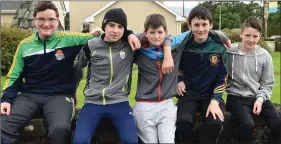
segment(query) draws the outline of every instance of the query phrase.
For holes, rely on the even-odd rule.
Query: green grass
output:
[[[271,53],[273,60],[274,67],[275,81],[275,85],[273,89],[273,94],[271,100],[272,102],[280,104],[280,52],[275,52]],[[134,70],[133,73],[132,77],[132,81],[131,90],[129,98],[130,105],[134,107],[135,103],[134,97],[136,93],[137,83],[137,70]],[[86,79],[82,79],[80,83],[77,91],[78,95],[78,107],[82,107],[84,103],[83,89],[84,89],[86,83]],[[5,78],[3,77],[5,76],[1,76],[1,86],[3,86]],[[225,92],[223,98],[226,99]],[[136,66],[134,66],[134,69],[136,69]],[[86,70],[85,71],[86,73]]]

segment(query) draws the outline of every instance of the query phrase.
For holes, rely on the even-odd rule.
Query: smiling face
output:
[[[56,30],[58,26],[58,18],[55,11],[51,9],[47,9],[44,11],[37,12],[35,19],[35,25],[38,31],[40,39],[44,40],[45,39],[46,39],[55,33]]]
[[[245,27],[245,28],[241,30],[240,37],[242,40],[242,44],[243,48],[248,49],[254,49],[258,42],[260,38],[260,32],[258,30],[251,27]]]
[[[188,25],[189,28],[192,32],[193,33],[195,42],[201,43],[207,40],[208,38],[209,31],[212,29],[212,25],[208,19],[200,19],[196,17],[191,20],[191,21]]]
[[[108,22],[110,23],[106,24],[105,29],[105,34],[104,41],[109,42],[115,42],[119,41],[122,37],[124,33],[125,28],[121,24],[114,22]]]
[[[154,46],[159,46],[163,43],[165,38],[167,34],[167,30],[166,32],[163,26],[161,26],[159,27],[155,29],[154,29],[151,27],[149,27],[147,31],[144,33],[146,38],[147,38],[150,44]]]

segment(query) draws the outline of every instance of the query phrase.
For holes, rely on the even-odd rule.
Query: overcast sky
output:
[[[183,5],[183,1],[164,1],[164,4],[170,7],[182,7]],[[185,1],[184,3],[186,8],[192,8],[196,6],[199,2],[200,1]],[[69,1],[65,1],[65,3],[67,11],[69,11]]]

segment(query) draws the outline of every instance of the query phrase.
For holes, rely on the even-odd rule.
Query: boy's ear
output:
[[[147,39],[147,31],[144,31],[143,34]]]
[[[165,34],[167,35],[168,34],[168,30],[165,30]]]
[[[188,29],[191,29],[191,27],[190,23],[187,23]]]
[[[210,26],[210,31],[212,29],[213,25],[213,23],[211,23]]]
[[[240,34],[240,38],[242,38],[242,34],[243,34],[241,29]]]

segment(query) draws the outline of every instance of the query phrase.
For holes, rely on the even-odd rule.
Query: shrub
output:
[[[7,74],[12,63],[15,52],[17,47],[21,40],[22,40],[25,38],[26,38],[31,35],[31,31],[24,30],[14,26],[13,27],[7,24],[3,24],[2,26],[1,24],[1,46],[2,50],[1,65],[1,71],[3,75]]]
[[[230,39],[232,43],[239,42],[241,42],[240,33],[240,29],[229,29],[227,28],[223,30],[224,34]],[[264,48],[269,52],[271,52],[270,48],[269,47],[265,41],[264,38],[260,38],[259,43],[258,41],[258,45],[259,45]]]

